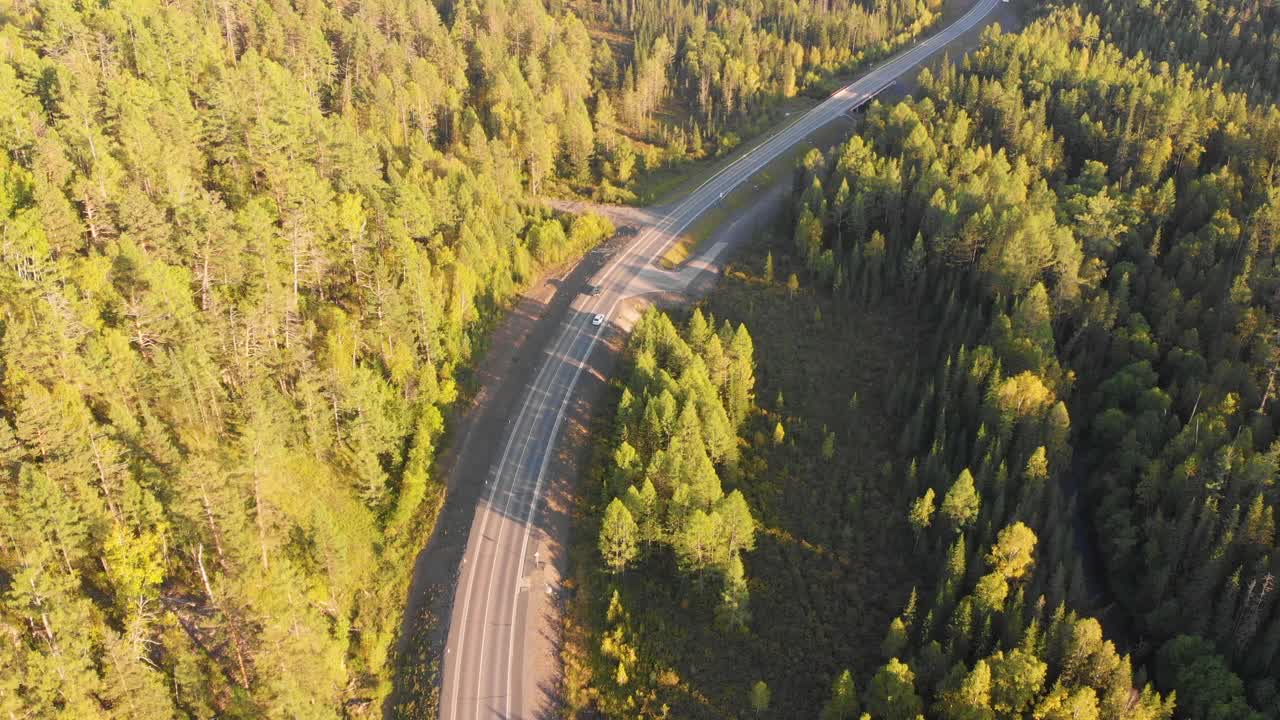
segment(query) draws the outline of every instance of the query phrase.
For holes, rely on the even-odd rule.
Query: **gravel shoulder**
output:
[[[635,228],[620,225],[618,234],[577,261],[553,271],[530,286],[490,336],[488,348],[475,369],[473,381],[477,389],[466,407],[457,408],[450,419],[449,443],[436,461],[435,474],[446,481],[446,498],[431,536],[416,559],[397,646],[398,665],[394,691],[383,708],[385,717],[435,717],[435,708],[425,709],[417,699],[407,695],[424,692],[423,681],[412,682],[408,676],[429,673],[426,682],[439,686],[437,668],[414,667],[439,664],[448,634],[448,621],[461,559],[466,548],[474,512],[495,455],[496,439],[504,435],[508,418],[516,414],[523,392],[536,375],[538,351],[550,345],[571,311],[570,304],[617,248],[629,240]]]

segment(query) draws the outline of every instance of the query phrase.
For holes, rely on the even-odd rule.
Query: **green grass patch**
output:
[[[696,253],[715,230],[723,225],[745,206],[748,200],[759,192],[748,183],[732,193],[698,217],[690,227],[676,239],[659,259],[658,264],[662,267],[669,270],[676,268]]]
[[[675,268],[697,253],[711,236],[767,189],[779,183],[788,181],[799,160],[810,150],[816,148],[824,150],[842,141],[848,137],[853,127],[848,121],[835,120],[810,134],[807,138],[776,158],[700,216],[671,245],[658,261],[659,266],[669,270]]]
[[[729,144],[718,152],[696,159],[687,160],[640,173],[632,182],[630,188],[635,196],[634,202],[639,206],[671,203],[709,178],[727,162],[750,148],[759,145],[782,129],[800,114],[807,112],[827,96],[800,95],[796,97],[771,103],[752,119],[740,121],[721,132]],[[712,145],[715,138],[707,138],[705,142]]]

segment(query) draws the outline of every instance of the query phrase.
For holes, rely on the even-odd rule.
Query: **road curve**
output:
[[[568,405],[590,354],[604,333],[627,329],[632,318],[614,317],[624,300],[660,287],[670,291],[693,281],[696,272],[662,274],[652,263],[699,216],[736,187],[812,132],[866,101],[890,83],[981,22],[1003,0],[979,0],[970,11],[943,30],[895,56],[843,88],[763,142],[731,162],[680,201],[651,212],[652,222],[619,251],[591,281],[600,292],[577,297],[556,340],[545,350],[535,380],[525,389],[518,413],[509,420],[505,437],[489,439],[502,448],[477,505],[454,594],[445,654],[439,717],[448,720],[533,719],[539,715],[542,685],[555,683],[553,677],[530,683],[526,650],[536,616],[529,608],[557,592],[557,580],[546,565],[536,522],[545,476]],[[700,266],[709,266],[723,247],[712,247]],[[598,326],[591,323],[596,313],[608,319]]]

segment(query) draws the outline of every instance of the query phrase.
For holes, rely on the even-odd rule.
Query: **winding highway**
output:
[[[537,718],[545,712],[547,688],[556,685],[555,677],[540,677],[555,666],[530,659],[532,645],[546,645],[538,639],[541,613],[558,591],[558,579],[547,557],[537,520],[549,466],[571,398],[596,345],[606,333],[626,331],[634,317],[618,312],[627,299],[658,290],[682,290],[701,272],[712,268],[725,247],[714,245],[679,272],[660,271],[653,263],[684,230],[728,193],[819,128],[864,103],[952,41],[981,23],[1002,0],[979,0],[967,13],[939,32],[896,55],[830,97],[724,167],[680,201],[663,208],[639,211],[644,227],[608,261],[590,282],[598,290],[575,299],[556,339],[543,351],[535,380],[524,389],[517,414],[508,421],[505,437],[488,438],[496,458],[477,505],[454,592],[445,652],[439,717],[449,720]],[[598,314],[605,321],[592,324]]]

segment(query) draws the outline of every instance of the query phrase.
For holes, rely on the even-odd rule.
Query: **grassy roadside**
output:
[[[762,143],[778,132],[797,117],[820,103],[827,95],[812,91],[792,98],[775,101],[751,121],[743,121],[725,131],[738,139],[728,153],[721,153],[662,167],[641,173],[635,178],[632,190],[635,195],[634,204],[641,206],[668,203],[677,198],[690,188],[702,183],[721,167],[724,162]],[[849,73],[850,78],[857,73]]]
[[[757,410],[747,422],[740,472],[726,474],[726,488],[741,488],[759,522],[757,550],[745,556],[752,620],[746,633],[721,632],[712,620],[715,591],[680,581],[669,561],[657,557],[619,577],[604,575],[595,545],[602,500],[596,496],[611,447],[600,444],[576,514],[570,573],[575,591],[565,616],[565,697],[569,717],[590,717],[601,706],[632,706],[639,715],[680,718],[720,718],[749,715],[748,690],[757,680],[766,680],[773,694],[771,717],[815,717],[836,674],[847,666],[862,680],[882,661],[878,649],[891,616],[899,612],[911,589],[911,568],[900,561],[910,553],[911,541],[898,497],[883,479],[884,466],[897,460],[887,438],[898,423],[887,411],[890,380],[914,363],[914,352],[926,330],[908,310],[890,301],[868,308],[856,308],[804,287],[792,297],[784,282],[791,272],[803,276],[799,261],[789,257],[789,233],[775,231],[744,254],[705,301],[704,311],[735,324],[744,321],[755,341]],[[626,641],[642,655],[630,677],[620,685],[613,662],[600,653],[610,624],[606,619],[615,590],[629,618]],[[612,406],[601,412],[595,438],[611,436]],[[775,278],[763,277],[766,253],[773,251]],[[781,424],[786,440],[775,444],[772,430]]]
[[[849,121],[836,120],[815,131],[768,164],[711,208],[698,217],[691,226],[677,238],[658,261],[659,265],[667,269],[673,269],[698,252],[703,244],[715,231],[736,216],[767,188],[788,181],[799,160],[810,150],[816,148],[824,150],[846,139],[853,128]]]

